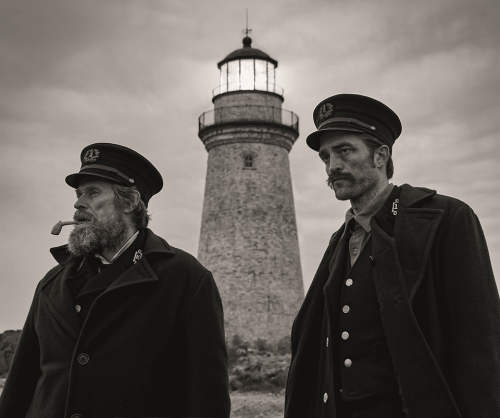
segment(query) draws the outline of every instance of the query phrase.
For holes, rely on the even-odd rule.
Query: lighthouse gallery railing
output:
[[[299,118],[295,113],[277,107],[257,105],[242,105],[238,106],[222,107],[203,113],[199,118],[199,130],[215,125],[230,122],[270,122],[288,126],[298,131]]]

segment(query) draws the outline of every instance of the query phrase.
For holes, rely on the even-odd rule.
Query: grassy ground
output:
[[[283,418],[284,398],[284,391],[275,394],[263,392],[232,392],[230,393],[232,405],[231,410],[231,418]]]

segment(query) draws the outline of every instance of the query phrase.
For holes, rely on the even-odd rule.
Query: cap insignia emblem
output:
[[[393,203],[392,208],[392,212],[395,217],[397,214],[399,199],[395,199],[395,201]]]
[[[90,164],[91,163],[95,163],[99,157],[100,153],[98,149],[89,149],[85,154],[83,159],[84,163]]]
[[[133,259],[133,263],[135,264],[141,259],[143,254],[141,249],[138,249],[135,254]]]
[[[329,116],[333,113],[333,105],[330,103],[328,102],[324,104],[320,107],[319,114],[320,119],[322,119]]]

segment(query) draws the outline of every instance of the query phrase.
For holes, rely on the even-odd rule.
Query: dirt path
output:
[[[277,394],[256,392],[232,392],[230,393],[232,405],[231,410],[231,418],[283,418],[284,398],[284,393],[282,392]]]

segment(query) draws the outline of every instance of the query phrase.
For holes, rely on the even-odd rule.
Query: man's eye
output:
[[[350,152],[350,148],[342,148],[340,151],[341,154],[344,154],[348,152],[349,150]]]
[[[326,163],[329,159],[329,156],[327,155],[320,155],[321,160]]]

